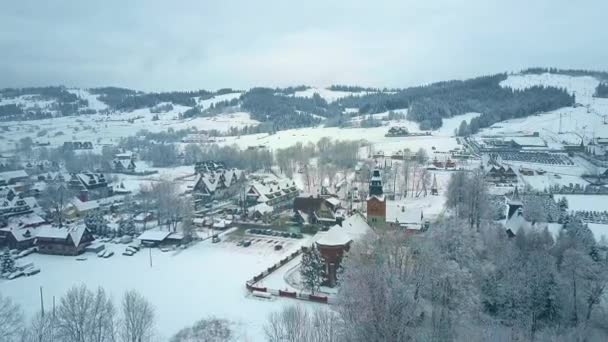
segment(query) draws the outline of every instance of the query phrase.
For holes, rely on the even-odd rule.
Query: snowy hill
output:
[[[544,74],[524,74],[510,75],[505,81],[501,82],[501,86],[517,89],[523,89],[535,86],[551,86],[563,88],[575,96],[577,105],[570,107],[565,107],[550,112],[524,118],[509,120],[498,123],[483,131],[484,134],[507,134],[523,132],[528,133],[537,132],[552,146],[558,148],[564,143],[577,144],[583,139],[587,142],[594,137],[608,137],[608,125],[606,119],[608,115],[608,99],[592,97],[600,80],[590,76],[573,76],[558,74],[542,73]]]
[[[315,93],[317,94],[328,102],[334,102],[339,99],[350,96],[361,96],[366,95],[372,93],[368,91],[352,92],[331,90],[327,88],[317,87],[311,87],[302,91],[298,91],[294,93],[294,97],[300,97],[311,98]]]

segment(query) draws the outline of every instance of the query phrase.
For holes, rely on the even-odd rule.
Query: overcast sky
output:
[[[38,1],[3,1],[0,12],[0,87],[58,85],[88,87],[110,85],[147,90],[217,89],[222,87],[247,88],[258,85],[266,86],[351,84],[397,87],[520,69],[533,66],[549,66],[608,70],[608,31],[605,25],[608,1],[520,0],[333,1],[329,0],[279,1],[226,0],[220,1],[113,1]]]

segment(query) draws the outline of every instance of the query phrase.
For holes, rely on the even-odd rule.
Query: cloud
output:
[[[297,3],[281,1],[181,1],[174,3],[159,1],[130,1],[78,2],[63,0],[44,2],[26,0],[4,4],[0,19],[0,87],[12,87],[57,84],[87,87],[105,85],[125,86],[146,90],[217,88],[224,87],[247,88],[258,85],[279,86],[301,84],[324,85],[336,83],[354,83],[373,86],[406,86],[447,79],[461,78],[534,66],[554,66],[568,68],[608,69],[608,32],[601,27],[608,3],[587,1],[573,2],[563,0],[513,1],[452,0],[426,1],[328,1],[313,0]]]

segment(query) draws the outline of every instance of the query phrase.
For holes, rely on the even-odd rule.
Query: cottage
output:
[[[293,209],[297,220],[303,223],[318,224],[329,227],[338,223],[335,216],[335,211],[341,202],[337,198],[333,197],[326,198],[318,196],[316,197],[310,196],[308,197],[296,197],[294,200]]]
[[[0,186],[13,185],[26,180],[29,177],[25,170],[18,170],[14,171],[8,171],[0,172]]]
[[[99,173],[92,173],[89,172],[85,173],[72,173],[68,185],[69,189],[78,192],[78,197],[82,202],[106,197],[112,195],[112,189],[103,174]]]
[[[511,167],[504,168],[503,166],[498,167],[492,166],[490,170],[485,174],[486,181],[494,183],[517,183],[517,175]]]
[[[36,227],[22,228],[24,229],[14,226],[8,226],[10,227],[0,228],[0,247],[7,247],[10,249],[24,249],[32,247],[34,244],[37,229]]]
[[[197,175],[194,184],[193,191],[193,195],[195,202],[195,207],[199,207],[214,200],[223,199],[237,194],[240,187],[244,180],[244,173],[242,170],[234,169],[225,170],[209,166],[210,165],[198,165],[197,170],[201,171]]]
[[[48,226],[39,228],[36,234],[35,244],[38,248],[38,252],[44,254],[69,255],[78,255],[84,252],[86,247],[91,244],[94,238],[88,229],[83,225],[78,225],[67,228],[57,228]]]
[[[299,191],[295,184],[295,182],[289,179],[277,179],[266,178],[251,183],[246,194],[246,202],[248,206],[253,206],[260,203],[265,203],[272,207],[274,211],[281,210],[293,206],[293,200],[299,193]]]

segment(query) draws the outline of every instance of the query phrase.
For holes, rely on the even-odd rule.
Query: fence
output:
[[[264,271],[256,275],[250,280],[246,281],[246,289],[250,292],[259,292],[270,293],[271,295],[288,298],[307,300],[315,302],[328,304],[330,301],[329,297],[289,291],[270,289],[266,287],[261,287],[254,285],[259,282],[281,267],[288,263],[307,250],[306,246],[292,253],[277,263],[269,267]]]

